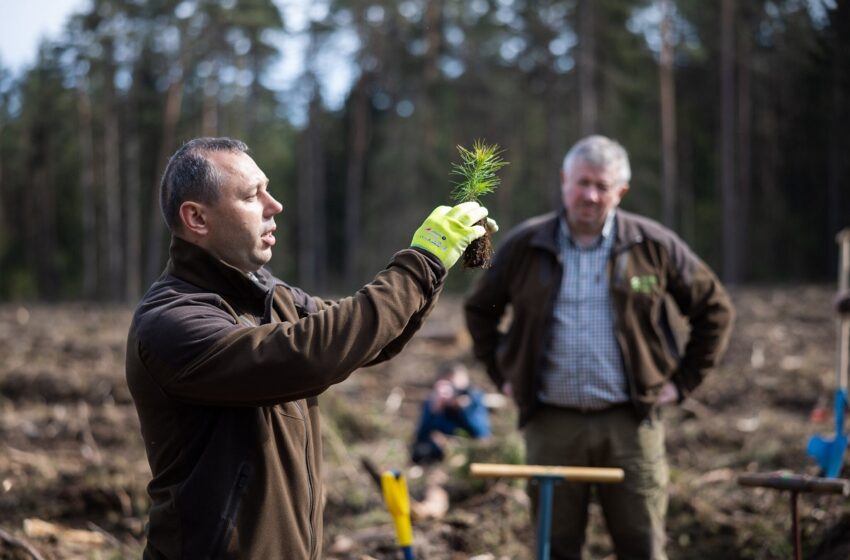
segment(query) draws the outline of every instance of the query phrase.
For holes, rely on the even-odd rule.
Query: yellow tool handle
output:
[[[381,484],[386,505],[392,517],[395,526],[398,544],[403,547],[412,545],[412,529],[410,515],[410,504],[406,480],[403,474],[391,471],[387,471],[381,474]]]
[[[529,478],[537,476],[550,476],[563,477],[565,480],[583,482],[615,483],[623,481],[624,471],[618,468],[605,468],[558,466],[532,465],[500,464],[472,463],[470,467],[470,472],[473,476],[484,477],[496,477]]]

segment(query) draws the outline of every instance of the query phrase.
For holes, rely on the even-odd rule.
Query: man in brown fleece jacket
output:
[[[478,223],[488,211],[476,203],[436,208],[414,235],[410,248],[398,252],[383,271],[351,297],[331,302],[316,298],[275,278],[263,266],[269,261],[275,241],[275,219],[283,207],[268,191],[268,179],[249,155],[244,143],[226,138],[198,138],[187,143],[172,156],[161,181],[161,207],[172,236],[168,267],[138,304],[127,340],[126,376],[137,410],[153,478],[147,489],[152,500],[144,559],[207,558],[313,560],[321,558],[322,528],[321,446],[317,395],[363,366],[391,358],[403,348],[430,312],[442,288],[447,269],[455,263],[469,242],[485,233]]]

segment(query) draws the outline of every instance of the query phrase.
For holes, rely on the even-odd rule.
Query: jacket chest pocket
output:
[[[619,285],[614,292],[619,292],[619,296],[624,298],[626,313],[631,312],[645,327],[657,325],[665,299],[665,294],[657,279],[654,275],[634,275],[626,279],[625,285]]]
[[[650,305],[662,299],[666,291],[666,279],[659,273],[662,269],[658,264],[636,257],[631,252],[622,252],[613,259],[612,268],[613,287],[624,295],[627,299],[643,306]]]
[[[618,257],[614,263],[614,281],[611,288],[621,320],[632,324],[645,333],[659,335],[658,327],[661,316],[665,298],[666,284],[665,279],[659,275],[657,270],[638,266],[624,254]]]
[[[628,296],[636,310],[656,310],[660,304],[664,297],[664,292],[656,275],[634,275],[628,278],[626,288]]]
[[[657,269],[639,266],[634,260],[629,258],[628,252],[618,256],[613,263],[613,289],[637,310],[647,311],[657,308],[664,296],[666,290],[665,279],[659,274]]]

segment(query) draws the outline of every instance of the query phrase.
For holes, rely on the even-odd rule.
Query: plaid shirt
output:
[[[545,358],[539,399],[544,403],[583,410],[598,410],[629,400],[626,378],[621,354],[615,336],[615,315],[609,291],[607,264],[615,237],[616,216],[613,210],[609,213],[598,242],[589,247],[579,247],[573,242],[565,217],[561,217],[559,243],[564,272],[553,311],[552,322],[545,348]]]

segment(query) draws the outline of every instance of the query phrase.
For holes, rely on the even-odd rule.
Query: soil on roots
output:
[[[482,268],[490,268],[493,252],[491,236],[491,231],[485,219],[483,219],[476,224],[485,227],[486,231],[485,235],[472,241],[468,246],[462,255],[464,267],[469,269]]]

